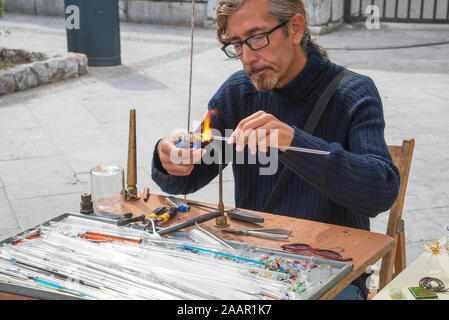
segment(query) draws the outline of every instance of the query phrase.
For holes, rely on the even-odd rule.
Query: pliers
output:
[[[240,235],[250,235],[268,239],[277,240],[284,240],[288,238],[292,231],[290,229],[274,228],[262,228],[252,229],[240,228],[238,229],[222,230],[222,232],[235,234]]]
[[[162,206],[156,209],[150,214],[145,216],[143,222],[147,224],[146,225],[144,229],[144,231],[148,229],[149,229],[151,225],[153,228],[153,233],[155,233],[155,223],[159,221],[163,221],[164,222],[175,216],[177,212],[179,209],[175,207],[171,207],[169,208]]]
[[[178,210],[178,208],[174,207],[169,207],[169,208],[162,206],[156,209],[150,214],[145,216],[146,219],[153,219],[153,221],[162,221],[164,222],[175,216]]]
[[[151,214],[147,215],[143,214],[139,216],[129,218],[119,219],[117,223],[118,226],[123,226],[133,222],[139,222],[143,221],[145,223],[149,223],[148,219],[152,219],[155,222],[160,221],[164,221],[164,222],[168,220],[172,217],[175,216],[178,209],[173,207],[167,208],[163,206],[156,208]]]

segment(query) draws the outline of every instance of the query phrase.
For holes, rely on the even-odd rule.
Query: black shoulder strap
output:
[[[313,134],[318,123],[328,104],[341,82],[343,82],[352,72],[344,68],[331,82],[326,88],[316,103],[313,109],[311,114],[308,119],[303,130],[309,134]],[[272,212],[274,209],[281,196],[282,191],[284,190],[291,176],[292,172],[286,165],[283,169],[276,183],[274,188],[271,193],[269,198],[267,201],[263,210],[265,212]]]

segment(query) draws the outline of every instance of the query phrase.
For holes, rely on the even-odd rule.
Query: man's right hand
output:
[[[182,149],[176,147],[176,142],[184,137],[185,133],[183,132],[178,132],[165,137],[158,142],[157,149],[160,161],[163,167],[170,175],[179,176],[186,176],[190,174],[194,167],[194,163],[198,162],[205,153],[205,149],[198,149],[188,148]]]

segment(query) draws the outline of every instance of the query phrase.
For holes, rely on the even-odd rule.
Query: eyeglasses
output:
[[[220,49],[230,58],[236,58],[242,55],[243,51],[243,44],[246,44],[250,49],[254,50],[258,50],[263,48],[269,45],[270,41],[268,35],[270,34],[287,23],[290,20],[284,20],[273,28],[266,32],[254,35],[250,37],[245,40],[232,43],[225,45]]]
[[[282,249],[290,251],[300,252],[304,251],[308,251],[312,253],[328,259],[340,261],[351,261],[354,259],[350,258],[343,258],[341,254],[337,252],[331,250],[323,249],[319,249],[310,247],[308,244],[301,244],[297,243],[295,244],[286,244],[281,246]]]

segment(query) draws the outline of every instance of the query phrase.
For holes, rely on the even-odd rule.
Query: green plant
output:
[[[3,0],[0,0],[0,17],[3,13]]]
[[[0,36],[4,34],[6,35],[10,35],[11,33],[9,29],[5,28],[2,30],[0,30]]]

